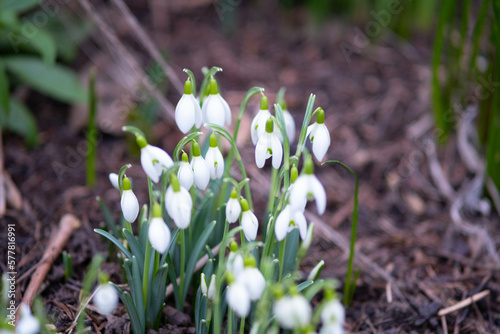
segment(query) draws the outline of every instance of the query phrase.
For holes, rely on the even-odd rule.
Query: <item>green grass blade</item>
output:
[[[86,135],[87,145],[86,176],[86,182],[88,187],[92,187],[95,183],[95,178],[96,173],[95,168],[95,164],[98,140],[98,135],[97,128],[95,122],[97,103],[95,88],[96,72],[95,68],[93,68],[90,73],[89,82],[88,92],[89,96],[88,107],[89,110],[88,115],[88,124],[87,131]]]
[[[117,246],[127,257],[127,258],[131,260],[132,259],[132,255],[116,238],[109,233],[101,229],[94,229],[94,233],[95,232],[105,237]]]

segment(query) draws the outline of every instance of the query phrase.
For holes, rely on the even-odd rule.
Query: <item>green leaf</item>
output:
[[[56,58],[56,43],[51,35],[43,30],[37,29],[35,34],[33,36],[27,37],[23,33],[20,26],[11,26],[11,31],[7,30],[6,37],[9,41],[12,48],[15,53],[19,53],[26,49],[29,51],[33,49],[39,53],[47,66],[53,66]]]
[[[132,329],[135,334],[143,334],[144,332],[144,328],[140,322],[138,314],[133,301],[129,293],[125,292],[124,292],[117,286],[113,283],[110,282],[116,289],[118,293],[121,300],[125,306],[129,315],[130,321],[131,321]]]
[[[36,121],[34,117],[28,108],[22,103],[15,99],[10,99],[10,109],[8,115],[4,115],[3,113],[0,113],[0,125],[5,127],[7,129],[24,137],[26,142],[30,146],[34,146],[37,141],[37,130]]]
[[[203,132],[193,132],[181,139],[174,149],[173,157],[175,162],[179,161],[179,154],[183,149],[189,142],[198,138],[202,133]]]
[[[133,298],[136,307],[138,316],[141,324],[141,327],[145,327],[144,296],[143,297],[142,282],[143,278],[140,271],[137,258],[134,255],[132,258],[132,270],[133,280],[129,284],[134,286],[133,294]]]
[[[8,115],[9,113],[9,82],[5,71],[5,67],[3,63],[3,62],[0,61],[0,113]]]
[[[6,10],[13,11],[18,12],[18,13],[26,11],[33,8],[41,3],[41,0],[0,0],[0,12],[3,11],[8,11]]]
[[[135,237],[131,232],[126,229],[122,229],[122,231],[127,240],[129,244],[130,249],[132,253],[136,258],[138,263],[140,272],[144,272],[144,260],[145,256],[144,252],[139,243]]]
[[[104,203],[100,197],[97,197],[96,199],[104,216],[104,218],[108,227],[109,231],[111,231],[112,232],[114,236],[118,236],[118,232],[115,221],[113,219],[110,211],[106,204]]]
[[[132,255],[116,238],[109,233],[101,229],[94,229],[94,233],[95,232],[105,237],[116,245],[127,257],[127,258],[131,260],[132,259]]]
[[[87,99],[87,93],[80,83],[76,74],[69,69],[61,65],[47,66],[38,58],[30,56],[12,56],[10,57],[5,57],[4,60],[7,70],[18,77],[29,85],[40,92],[63,102],[72,103],[84,103]]]
[[[168,270],[168,266],[169,265],[165,264],[159,268],[157,272],[152,281],[150,290],[154,293],[152,293],[152,297],[150,303],[150,319],[156,319],[158,314],[161,312],[162,306],[165,300],[166,286]]]
[[[297,292],[300,292],[310,286],[315,282],[311,280],[308,280],[303,282],[298,285],[297,286]]]

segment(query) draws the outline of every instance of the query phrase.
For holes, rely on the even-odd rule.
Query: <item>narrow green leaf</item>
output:
[[[131,232],[126,229],[122,229],[122,232],[127,240],[131,251],[133,256],[135,256],[137,260],[139,267],[140,272],[144,272],[144,259],[145,255],[143,250],[141,246],[135,237]]]
[[[5,67],[2,61],[0,59],[0,113],[6,115],[10,114],[9,113],[9,98],[10,94],[9,85],[9,81],[6,74],[5,69]]]
[[[11,11],[18,12],[18,13],[26,11],[35,7],[41,3],[41,0],[1,0],[0,3],[0,12],[3,11]]]
[[[168,265],[168,272],[171,283],[173,287],[174,296],[176,307],[177,309],[181,309],[182,303],[181,303],[179,287],[177,283],[177,277],[172,259],[168,251],[166,254],[166,261]]]
[[[141,327],[145,327],[145,321],[144,302],[144,298],[142,290],[142,282],[143,278],[140,271],[137,259],[134,255],[132,258],[132,269],[133,281],[128,283],[134,286],[134,293],[133,298],[139,319],[141,323]]]
[[[30,146],[34,146],[37,141],[38,132],[35,119],[30,110],[22,103],[13,97],[10,101],[10,110],[4,127],[24,137],[26,142]],[[0,124],[4,123],[4,121],[1,121]]]
[[[131,321],[132,329],[135,334],[143,334],[145,330],[141,323],[136,309],[133,301],[129,293],[123,291],[117,286],[114,283],[110,282],[116,289],[118,293],[121,300],[125,306],[129,315],[130,321]]]
[[[95,123],[95,119],[97,110],[97,97],[95,89],[96,74],[96,70],[94,67],[90,72],[88,90],[89,97],[88,100],[88,121],[86,138],[88,151],[86,161],[86,181],[88,187],[92,187],[95,182],[95,164],[98,141],[98,131]],[[55,54],[55,48],[54,51]]]
[[[150,319],[155,319],[158,315],[159,312],[161,312],[163,303],[164,303],[167,284],[168,266],[169,265],[165,264],[161,267],[160,267],[153,279],[151,285],[152,297],[149,303],[150,307],[149,309],[151,314],[150,316],[148,313],[148,317],[151,316]]]
[[[94,233],[95,232],[105,237],[117,246],[127,257],[127,258],[131,260],[132,258],[132,254],[113,236],[109,233],[101,229],[94,229]]]
[[[298,285],[297,286],[297,292],[300,292],[305,289],[312,285],[315,282],[311,280],[308,280],[303,282]]]
[[[118,235],[118,230],[115,222],[108,207],[107,206],[102,200],[99,196],[96,199],[104,216],[106,224],[107,224],[109,231],[111,231],[114,236],[117,237]]]
[[[175,162],[179,161],[179,155],[186,145],[193,140],[197,139],[202,133],[203,132],[193,132],[181,139],[177,145],[176,146],[173,153],[173,158]]]

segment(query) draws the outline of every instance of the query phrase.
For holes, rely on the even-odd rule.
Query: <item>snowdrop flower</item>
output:
[[[236,253],[236,248],[233,252],[233,250],[229,253],[228,257],[227,266],[226,264],[227,271],[231,272],[234,278],[238,279],[238,278],[243,271],[244,269],[244,262],[243,258],[240,254]]]
[[[255,266],[255,259],[252,255],[251,258],[253,261],[252,265],[245,267],[241,274],[238,276],[237,280],[242,282],[246,289],[251,300],[254,301],[258,300],[262,296],[263,290],[264,292],[266,286],[266,282],[264,277],[260,271]]]
[[[299,295],[293,296],[287,296],[280,299],[275,303],[273,309],[277,319],[283,329],[300,329],[306,327],[310,323],[312,311],[308,301],[303,296]]]
[[[30,309],[28,305],[23,303],[21,306],[21,315],[20,319],[15,328],[16,334],[34,334],[39,332],[41,328],[40,324],[37,318],[33,316]]]
[[[192,187],[194,180],[194,178],[193,171],[189,162],[188,163],[188,158],[187,153],[183,152],[180,164],[177,175],[179,181],[181,186],[188,190]]]
[[[285,123],[286,132],[290,143],[294,142],[296,129],[295,128],[295,123],[294,119],[288,110],[285,103],[283,103],[282,106],[284,119]]]
[[[158,182],[162,173],[164,168],[167,169],[173,165],[173,161],[171,157],[165,151],[158,147],[147,144],[146,139],[138,135],[137,139],[137,143],[141,149],[141,164],[145,172],[152,181],[156,183]]]
[[[241,318],[248,316],[250,309],[251,304],[251,300],[248,292],[244,284],[238,280],[230,282],[230,280],[234,280],[234,278],[228,278],[229,285],[227,289],[226,298],[228,306]]]
[[[343,324],[345,317],[345,311],[341,303],[337,300],[332,300],[324,307],[321,313],[321,318],[323,326],[319,334],[343,334]]]
[[[251,126],[251,136],[253,144],[256,145],[260,137],[264,134],[266,126],[267,121],[271,115],[268,109],[268,101],[267,96],[263,95],[260,102],[260,109],[252,121]]]
[[[307,130],[306,137],[309,136],[310,140],[312,144],[312,150],[317,160],[321,161],[325,155],[331,143],[329,131],[324,123],[324,112],[322,108],[317,108],[316,123],[309,126]]]
[[[197,129],[201,126],[202,122],[202,114],[201,109],[198,102],[193,94],[192,83],[190,78],[188,78],[185,83],[184,88],[184,93],[177,105],[175,111],[175,120],[177,125],[182,132],[185,133],[189,132],[194,125]]]
[[[148,238],[150,242],[152,247],[157,251],[162,254],[166,252],[170,244],[171,238],[171,233],[165,222],[162,217],[161,207],[158,203],[154,203],[153,210],[153,217],[150,222],[148,230]]]
[[[208,165],[209,170],[211,179],[217,179],[222,177],[224,170],[224,159],[218,147],[216,135],[212,133],[209,140],[209,147],[207,152],[205,156],[205,160]]]
[[[206,275],[203,273],[201,273],[200,286],[201,291],[204,296],[207,296],[208,292],[208,287],[206,281]]]
[[[325,263],[324,260],[321,260],[311,271],[308,276],[307,279],[308,280],[316,281],[318,278],[323,268]]]
[[[278,137],[273,132],[274,126],[274,122],[272,118],[268,118],[265,125],[265,133],[260,136],[257,143],[255,151],[255,158],[257,167],[261,168],[264,166],[265,160],[272,156],[272,164],[275,169],[279,168],[281,163],[283,154],[283,150],[282,145]]]
[[[210,281],[208,285],[207,284],[206,278],[204,273],[202,273],[201,276],[201,288],[202,294],[206,296],[209,300],[213,300],[213,299],[215,295],[215,285],[216,275],[214,274],[211,276]]]
[[[290,181],[291,183],[288,189],[288,193],[290,194],[294,192],[295,182],[298,177],[298,170],[296,166],[294,165],[293,164],[290,170]],[[307,202],[307,198],[308,197],[304,198],[302,203],[300,203],[302,204],[293,210],[297,211],[301,211],[304,212]]]
[[[237,192],[235,188],[232,189],[231,195],[226,205],[226,218],[229,223],[233,223],[237,221],[240,215],[241,211],[241,207]]]
[[[192,205],[192,201],[191,196],[185,188],[181,187],[179,182],[176,176],[172,174],[170,184],[166,192],[165,205],[169,216],[174,220],[176,224],[179,229],[185,229],[189,226],[191,218]]]
[[[286,235],[295,228],[298,228],[301,239],[303,239],[303,241],[306,236],[307,230],[307,224],[306,219],[302,211],[298,210],[294,211],[288,203],[278,216],[276,220],[275,227],[275,234],[278,241],[285,239]]]
[[[114,311],[118,304],[118,294],[115,288],[109,283],[106,283],[99,286],[93,298],[94,305],[95,305],[100,313],[104,315],[110,314]]]
[[[121,199],[121,207],[123,215],[126,221],[131,223],[135,221],[139,213],[139,203],[137,198],[131,189],[130,181],[128,177],[124,176],[123,181],[123,189]]]
[[[110,173],[109,176],[110,183],[111,183],[113,187],[119,190],[119,185],[118,178],[119,178],[118,174],[114,173]]]
[[[205,122],[217,124],[222,127],[226,124],[229,125],[231,124],[231,111],[229,106],[227,102],[221,96],[218,91],[218,86],[216,80],[211,76],[209,83],[209,88],[210,94],[203,102],[202,111]]]
[[[306,160],[303,174],[299,176],[293,185],[293,190],[290,194],[289,202],[293,210],[297,211],[302,210],[304,201],[312,197],[315,199],[318,212],[321,216],[324,212],[326,207],[326,193],[322,185],[313,173],[314,168],[312,160],[309,156]]]
[[[195,186],[199,189],[202,190],[206,189],[210,179],[210,173],[208,165],[201,155],[199,145],[195,140],[192,144],[192,149],[193,157],[191,163],[191,167],[193,171],[194,181]]]
[[[244,232],[245,236],[248,240],[253,241],[256,239],[258,227],[258,222],[257,218],[253,212],[249,208],[248,202],[243,198],[239,201],[242,209],[241,219],[240,222]]]

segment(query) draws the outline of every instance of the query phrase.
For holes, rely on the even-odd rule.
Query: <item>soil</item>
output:
[[[355,44],[354,28],[363,25],[332,19],[320,25],[302,11],[280,12],[274,3],[264,8],[264,4],[241,5],[221,22],[213,5],[178,9],[168,14],[163,25],[153,25],[147,5],[135,0],[131,9],[167,52],[167,58],[177,74],[183,79],[182,68],[190,68],[198,75],[201,66],[220,66],[225,70],[217,76],[222,93],[235,111],[246,90],[254,86],[264,87],[272,102],[279,87],[285,86],[288,106],[299,126],[310,93],[316,94],[316,106],[323,106],[333,142],[326,158],[340,160],[352,167],[359,177],[359,216],[356,265],[360,272],[353,303],[347,310],[346,331],[354,333],[445,333],[445,328],[452,333],[500,333],[500,266],[484,248],[485,238],[464,232],[450,216],[451,202],[440,191],[431,175],[423,141],[410,137],[409,126],[431,114],[429,61],[432,39],[426,36],[414,36],[409,44],[389,31],[377,37],[373,44],[360,48],[347,59],[340,48],[342,43]],[[17,301],[21,299],[30,277],[62,215],[70,211],[82,221],[82,227],[74,234],[65,250],[73,256],[74,275],[65,283],[62,260],[58,258],[44,283],[41,294],[51,319],[59,331],[66,331],[78,311],[82,277],[95,252],[107,252],[107,247],[92,230],[103,223],[103,215],[95,199],[99,195],[117,217],[119,210],[119,193],[109,184],[108,175],[130,161],[133,165],[128,174],[136,181],[139,201],[146,199],[145,181],[133,147],[123,136],[101,134],[98,143],[97,182],[91,190],[85,186],[85,135],[68,126],[69,108],[30,91],[26,102],[35,112],[40,131],[39,145],[32,149],[27,148],[21,138],[4,133],[5,168],[19,188],[23,198],[23,210],[9,209],[1,224],[15,223],[17,248]],[[315,207],[311,204],[309,219],[317,222],[315,242],[301,269],[307,273],[321,258],[327,262],[321,276],[344,281],[348,256],[344,250],[350,235],[354,188],[354,177],[334,165],[317,166],[316,173],[325,186],[328,200],[327,212],[320,218],[315,217]],[[252,101],[242,126],[240,148],[248,171],[257,208],[264,208],[270,173],[269,166],[262,170],[255,168],[248,127],[259,101]],[[437,157],[453,189],[460,189],[473,177],[457,153],[456,137],[452,135],[446,144],[438,147]],[[86,320],[91,332],[121,333],[127,330],[128,317],[123,306],[105,319],[90,306]],[[150,130],[152,142],[170,152],[182,135],[175,126],[165,121],[157,121]],[[499,218],[494,208],[489,216],[466,211],[468,222],[485,230],[497,248],[500,241],[498,230]],[[193,324],[189,314],[172,316],[173,308],[167,307],[168,321],[158,333],[194,333]],[[438,317],[438,311],[484,290],[489,290],[489,296],[443,317]],[[145,51],[139,49],[124,27],[116,27],[123,42],[146,60]],[[113,282],[122,283],[121,268],[113,260],[103,266]],[[175,105],[180,95],[170,88],[166,96]],[[88,62],[87,55],[78,58],[77,69]],[[2,241],[0,251],[5,255],[5,245]],[[2,228],[1,237],[5,241],[6,230]],[[1,261],[2,271],[6,272],[5,261]]]

